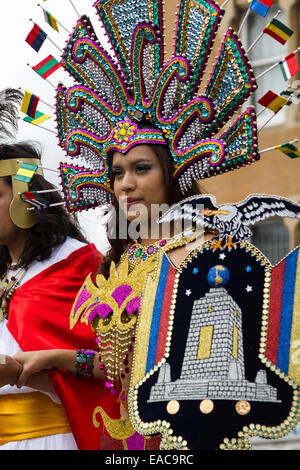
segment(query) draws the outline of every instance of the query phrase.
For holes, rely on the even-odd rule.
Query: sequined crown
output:
[[[248,107],[224,130],[224,126],[242,106],[256,87],[250,64],[237,36],[231,28],[226,32],[204,93],[200,95],[199,90],[223,12],[212,0],[181,0],[178,8],[173,58],[164,65],[163,20],[162,0],[98,0],[95,5],[115,56],[110,56],[100,44],[87,17],[82,17],[78,22],[65,48],[62,59],[62,66],[76,79],[76,85],[67,89],[60,84],[57,90],[57,115],[59,139],[60,144],[72,159],[85,159],[88,169],[75,164],[61,163],[61,179],[68,210],[73,211],[94,207],[110,201],[113,191],[109,177],[108,153],[114,149],[124,153],[137,143],[157,143],[168,146],[173,162],[173,176],[178,179],[183,193],[196,181],[234,169],[258,160],[256,118],[254,108]],[[142,118],[150,125],[139,128],[138,123]]]

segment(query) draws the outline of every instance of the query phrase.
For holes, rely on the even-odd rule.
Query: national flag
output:
[[[270,90],[259,100],[258,99],[258,103],[267,108],[271,110],[276,114],[277,113],[288,103],[287,99],[283,97],[278,95]]]
[[[292,144],[288,143],[286,143],[275,147],[274,148],[279,150],[291,158],[300,158],[300,149],[299,149]]]
[[[285,90],[284,91],[280,93],[280,97],[281,96],[289,101],[286,104],[286,106],[289,106],[293,104],[293,100],[294,96],[292,95],[295,94],[291,91]]]
[[[297,349],[299,344],[300,332],[300,305],[299,301],[300,285],[300,257],[299,248],[297,248],[272,269],[269,304],[268,322],[266,334],[266,344],[265,357],[278,369],[300,386],[299,363]]]
[[[43,8],[44,17],[46,22],[55,30],[58,32],[60,32],[59,31],[56,18],[49,12]]]
[[[21,111],[26,114],[32,118],[35,118],[37,108],[40,98],[37,96],[25,90],[25,94],[21,105]]]
[[[293,34],[293,31],[286,26],[275,18],[271,20],[271,22],[264,28],[263,32],[268,35],[272,37],[283,45],[288,41]]]
[[[14,179],[20,181],[27,183],[31,183],[30,182],[36,171],[38,167],[38,165],[31,163],[22,162],[22,163]]]
[[[44,42],[47,37],[47,34],[36,24],[35,23],[32,29],[28,35],[26,39],[26,41],[36,52],[40,52],[39,51]]]
[[[34,65],[33,70],[37,72],[41,77],[45,79],[47,78],[58,69],[59,69],[61,65],[60,64],[52,55],[49,55],[48,57],[41,62],[35,66]]]
[[[291,53],[291,54],[281,61],[280,60],[280,65],[283,76],[286,81],[288,80],[299,71],[299,67],[298,66],[296,57],[294,53]]]
[[[32,206],[38,208],[36,209],[44,208],[49,206],[49,202],[41,196],[35,191],[30,191],[22,193],[21,197],[23,200],[23,201],[28,203]]]
[[[37,110],[35,117],[36,118],[31,118],[30,116],[26,116],[24,119],[24,121],[35,125],[38,125],[47,120],[50,119],[50,116],[49,116],[38,111]]]
[[[265,17],[267,14],[269,10],[269,9],[272,5],[274,0],[252,0],[250,5],[249,8],[259,14],[260,16]]]

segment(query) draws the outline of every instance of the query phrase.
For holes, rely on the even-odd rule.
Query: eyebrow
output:
[[[131,167],[141,163],[144,163],[153,164],[152,160],[150,159],[144,158],[140,158],[140,159],[133,161],[130,165]],[[123,168],[122,167],[121,165],[113,164],[112,166],[112,170],[113,169]]]

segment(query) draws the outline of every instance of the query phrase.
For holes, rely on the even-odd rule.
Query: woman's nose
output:
[[[135,178],[132,172],[125,172],[122,179],[121,184],[121,189],[125,192],[130,190],[134,190],[136,186]]]

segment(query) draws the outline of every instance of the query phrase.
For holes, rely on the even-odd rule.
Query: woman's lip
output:
[[[141,203],[142,200],[140,199],[132,199],[128,198],[126,202],[126,206],[129,207],[133,205]]]

